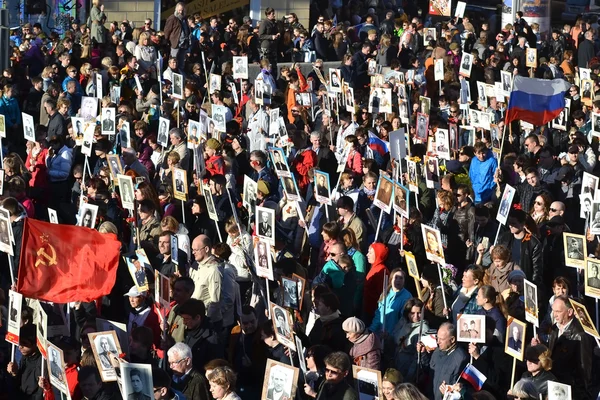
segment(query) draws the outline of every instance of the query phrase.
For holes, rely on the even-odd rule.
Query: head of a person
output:
[[[437,340],[438,348],[442,351],[446,351],[452,348],[456,343],[456,328],[452,323],[446,322],[439,326],[437,334]]]
[[[494,306],[496,303],[496,299],[498,294],[493,286],[489,285],[484,285],[479,288],[476,298],[477,305],[483,307],[487,305]]]
[[[568,298],[564,296],[557,296],[554,300],[552,307],[552,314],[558,326],[564,326],[571,321],[574,317],[574,311],[572,306]]]
[[[343,329],[346,334],[346,338],[352,343],[355,343],[365,333],[366,327],[364,322],[358,318],[354,317],[350,317],[345,320],[342,325]]]
[[[336,204],[337,210],[339,215],[343,217],[352,215],[354,211],[354,201],[351,197],[347,196],[343,196],[338,199],[338,200]]]
[[[210,392],[215,400],[219,400],[225,398],[230,393],[235,391],[235,387],[237,376],[231,367],[217,367],[211,371],[211,373],[207,376],[210,387]]]
[[[546,346],[542,344],[527,347],[525,351],[525,359],[527,364],[527,368],[530,373],[536,374],[542,371],[547,371],[551,370],[552,366],[552,360],[550,356],[550,351]]]
[[[103,384],[97,367],[93,366],[85,366],[80,368],[77,377],[78,385],[84,398],[90,399],[95,398],[96,394],[102,389]]]
[[[476,265],[469,265],[463,274],[462,281],[462,287],[466,289],[471,289],[475,287],[481,287],[483,283],[483,278],[485,273],[483,269]]]
[[[169,365],[174,375],[178,377],[183,376],[193,368],[192,359],[192,352],[190,347],[186,344],[182,342],[179,342],[169,349],[167,353]]]
[[[177,308],[177,315],[181,316],[186,330],[193,330],[199,327],[202,323],[205,318],[206,313],[206,309],[205,305],[203,301],[196,299],[192,298]]]
[[[240,316],[240,326],[243,334],[250,335],[254,333],[258,328],[258,319],[256,314],[256,310],[251,305],[246,305],[242,307],[242,313]]]
[[[486,144],[482,142],[476,142],[474,146],[474,154],[477,159],[482,162],[484,161],[488,152],[488,148]]]
[[[318,315],[323,316],[328,316],[332,314],[339,309],[340,303],[338,297],[332,292],[328,291],[323,293],[316,299],[315,306],[315,310]]]
[[[554,296],[558,297],[559,296],[567,297],[568,298],[570,291],[570,284],[568,279],[564,277],[560,276],[559,276],[554,279],[552,286],[552,289]]]
[[[325,376],[327,383],[332,384],[337,384],[341,382],[345,379],[349,372],[351,367],[351,361],[349,357],[346,353],[342,352],[334,352],[325,357]]]
[[[529,379],[520,379],[515,385],[511,391],[513,396],[516,398],[526,400],[534,400],[539,398],[538,391],[534,383]],[[555,399],[559,399],[561,397],[554,397]]]
[[[192,251],[194,258],[197,262],[201,262],[209,257],[211,253],[212,244],[211,240],[208,236],[204,235],[200,235],[194,239],[192,243]]]
[[[524,231],[527,215],[523,210],[514,209],[509,212],[507,223],[512,234],[515,235],[522,233]]]

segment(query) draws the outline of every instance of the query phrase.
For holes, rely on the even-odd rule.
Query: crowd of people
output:
[[[159,32],[148,18],[142,27],[110,21],[100,0],[93,0],[89,19],[59,35],[36,23],[11,33],[11,66],[0,76],[0,126],[3,148],[2,207],[9,212],[12,234],[2,231],[0,241],[14,247],[0,262],[0,333],[15,315],[8,300],[23,269],[21,242],[26,219],[49,221],[115,235],[122,244],[113,290],[95,301],[60,304],[23,299],[18,346],[0,344],[0,398],[48,400],[60,397],[60,378],[73,399],[334,399],[352,400],[371,395],[385,400],[542,398],[583,400],[597,397],[600,348],[596,345],[592,293],[600,293],[598,270],[600,222],[599,154],[595,115],[600,117],[598,21],[585,18],[541,37],[538,24],[529,24],[519,10],[516,20],[495,33],[486,21],[460,17],[423,20],[414,4],[398,10],[385,2],[313,2],[311,27],[303,27],[294,13],[279,19],[270,7],[261,20],[186,15],[185,4],[179,2]],[[542,126],[504,120],[510,96],[510,78],[565,79],[571,86],[555,119]],[[52,346],[50,368],[38,349],[45,338],[63,352],[64,366]],[[478,386],[469,377],[468,363],[487,378]],[[261,66],[258,75],[234,80],[252,64]],[[312,62],[313,70],[306,75],[298,63]],[[338,69],[324,70],[326,61],[340,61]],[[48,314],[48,329],[40,333],[42,315]],[[122,175],[134,182],[132,193]],[[106,334],[107,323],[118,336]],[[528,58],[536,50],[535,66]]]

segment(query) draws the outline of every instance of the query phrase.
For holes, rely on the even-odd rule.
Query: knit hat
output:
[[[522,270],[518,270],[516,269],[512,271],[509,274],[507,279],[509,283],[511,283],[515,280],[520,278],[521,279],[525,279],[525,274]]]
[[[206,147],[217,151],[221,149],[221,144],[217,139],[211,138],[209,139],[208,139],[206,143]]]
[[[388,368],[385,372],[382,381],[387,381],[393,384],[393,385],[397,385],[403,383],[403,377],[400,371],[397,370],[393,368]]]
[[[270,186],[267,182],[263,180],[259,180],[257,183],[257,191],[261,193],[264,196],[268,196],[270,193]]]
[[[362,333],[364,332],[366,327],[365,326],[364,322],[358,318],[354,317],[349,317],[351,318],[348,318],[343,322],[342,327],[345,332],[352,333]]]

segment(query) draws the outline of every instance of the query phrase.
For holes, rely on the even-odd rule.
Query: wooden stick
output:
[[[441,270],[441,266],[440,263],[437,263],[441,289],[442,289],[442,294],[444,306],[444,310],[445,308],[447,311],[448,307],[445,292],[444,287],[443,278]],[[449,319],[449,315],[447,315],[446,318]]]
[[[499,224],[495,238],[494,243],[494,247],[497,243],[497,242],[499,235],[500,229],[502,226],[502,224]]]
[[[513,363],[511,377],[511,381],[510,390],[511,388],[511,391],[514,386],[514,382],[516,370],[516,358],[513,358]]]
[[[267,299],[267,305],[268,319],[271,319],[270,304],[270,294],[269,283],[269,279],[267,278],[265,278],[266,287]],[[269,257],[271,256],[269,253]]]
[[[380,215],[378,220],[378,224],[377,224],[375,237],[374,241],[377,241],[378,236],[381,224],[384,211],[380,209]]]
[[[181,200],[182,214],[183,225],[184,224],[186,224],[185,211],[185,204],[184,200]]]

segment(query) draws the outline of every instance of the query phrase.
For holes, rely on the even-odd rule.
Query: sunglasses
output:
[[[549,211],[552,212],[557,212],[560,211],[554,208],[550,208]]]
[[[325,368],[325,372],[328,373],[329,373],[333,375],[338,375],[342,372],[339,371],[336,371],[329,368]]]
[[[334,257],[338,255],[339,254],[333,253],[329,253],[328,252],[329,256]]]
[[[536,205],[544,205],[542,202],[536,201],[533,203]]]

